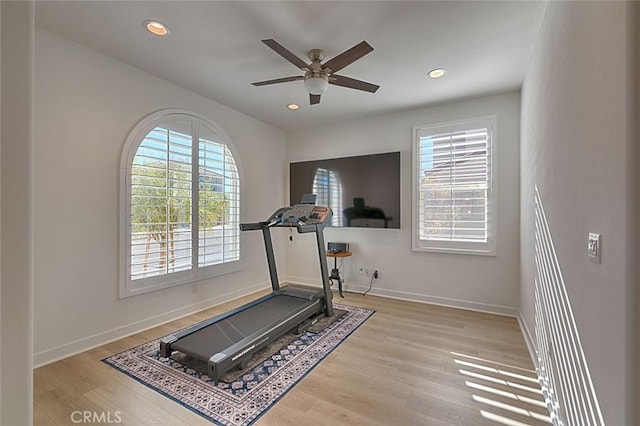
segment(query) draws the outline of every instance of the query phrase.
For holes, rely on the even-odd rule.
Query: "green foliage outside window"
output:
[[[191,165],[171,162],[168,167],[165,161],[156,161],[142,165],[132,165],[131,200],[131,227],[132,237],[145,240],[143,271],[147,271],[149,267],[149,260],[152,249],[151,240],[155,241],[160,248],[159,269],[174,268],[176,261],[176,233],[191,233],[192,196]],[[199,207],[198,211],[200,230],[207,230],[223,223],[229,214],[229,201],[226,195],[212,190],[212,185],[205,181],[199,184]]]

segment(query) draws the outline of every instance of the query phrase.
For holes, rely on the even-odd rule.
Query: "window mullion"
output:
[[[160,256],[165,255],[165,264],[164,270],[167,275],[169,272],[169,242],[170,220],[170,180],[169,176],[170,170],[170,130],[166,128],[166,153],[165,176],[165,194],[166,198],[165,209],[165,234],[164,249]]]
[[[450,185],[449,194],[449,221],[450,225],[449,234],[449,239],[454,240],[454,226],[455,228],[454,219],[454,210],[453,199],[454,195],[453,186],[455,166],[454,156],[453,149],[453,135],[449,135],[449,161],[450,165],[449,170],[449,187]]]
[[[192,168],[191,179],[192,177],[191,206],[192,204],[191,213],[192,257],[192,274],[196,274],[198,270],[200,261],[199,244],[200,238],[199,215],[199,210],[200,186],[199,182],[200,174],[200,157],[199,153],[200,145],[199,119],[193,118],[191,122],[192,130],[192,144],[191,149],[192,161],[191,159]]]
[[[222,218],[222,248],[223,246],[222,255],[222,261],[225,262],[227,254],[228,254],[226,249],[227,245],[227,222],[223,211]],[[222,190],[223,194],[226,194],[227,174],[227,158],[225,150],[223,146],[222,151],[222,161],[223,165],[222,176]]]

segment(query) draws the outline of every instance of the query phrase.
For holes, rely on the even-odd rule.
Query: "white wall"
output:
[[[2,132],[2,92],[1,88],[2,86],[1,82],[2,76],[2,37],[1,24],[0,27],[0,165],[2,160],[2,140],[1,136]],[[2,260],[2,228],[1,224],[2,220],[2,178],[0,172],[0,264]],[[0,382],[3,382],[3,370],[4,368],[2,362],[2,344],[3,338],[2,327],[0,327]],[[0,271],[0,319],[2,315],[2,275]],[[5,404],[2,396],[2,388],[0,385],[0,420],[2,417],[2,406]],[[0,5],[0,24],[2,17],[2,8]]]
[[[119,260],[118,246],[119,225],[119,164],[121,151],[128,133],[137,122],[150,113],[163,108],[173,107],[191,110],[208,118],[228,134],[237,148],[245,178],[244,221],[262,220],[285,203],[286,139],[282,131],[41,29],[36,29],[35,46],[34,239],[35,363],[41,364],[205,307],[231,299],[268,285],[268,276],[261,235],[254,233],[245,236],[245,271],[201,282],[123,299],[117,299]]]
[[[640,278],[640,262],[635,262],[636,265],[631,286],[626,287],[629,294],[628,301],[628,312],[634,315],[632,326],[629,330],[629,341],[635,341],[635,348],[630,355],[630,359],[635,360],[635,376],[631,370],[630,375],[636,379],[630,381],[627,403],[629,407],[635,406],[635,419],[637,423],[640,418],[640,313],[637,312],[637,308],[640,304],[640,290],[637,284]],[[628,121],[631,125],[635,121],[635,128],[632,132],[636,142],[631,150],[635,149],[635,155],[629,156],[628,161],[640,165],[640,122],[637,118],[640,113],[640,82],[637,77],[640,73],[640,5],[634,4],[635,13],[630,16],[636,24],[628,26],[631,31],[635,30],[635,43],[631,43],[631,58],[635,59],[635,78],[631,78],[635,87],[635,99],[632,107],[628,112]],[[636,238],[630,242],[630,248],[635,253],[640,252],[640,228],[634,215],[629,215],[628,220],[634,224]],[[640,168],[634,167],[635,186],[631,185],[628,190],[635,192],[640,186]],[[636,196],[630,204],[630,208],[637,212],[640,207],[640,197]],[[629,179],[634,179],[632,174]],[[633,233],[633,228],[628,231]]]
[[[32,357],[33,345],[31,247],[31,163],[32,135],[33,52],[34,4],[26,2],[1,2],[1,55],[2,71],[1,92],[2,131],[0,139],[1,159],[0,175],[1,191],[0,229],[2,250],[0,260],[0,298],[1,302],[0,335],[1,339],[0,368],[0,425],[28,425],[32,423],[33,411]]]
[[[635,235],[630,228],[639,215],[631,209],[637,197],[634,178],[637,167],[634,144],[630,129],[638,117],[630,112],[635,76],[629,57],[632,31],[638,30],[630,21],[631,4],[619,2],[552,2],[548,5],[522,92],[521,203],[521,310],[528,329],[534,331],[534,295],[536,274],[534,260],[534,186],[539,190],[584,351],[606,423],[612,425],[637,424],[632,418],[633,402],[634,359],[630,356],[634,343],[632,339],[633,298],[627,298],[635,284],[633,270],[638,261],[631,240]],[[589,262],[586,253],[588,231],[602,233],[602,264]]]
[[[380,278],[371,293],[415,300],[446,304],[515,315],[518,304],[519,252],[519,133],[520,99],[517,91],[356,120],[288,134],[288,158],[290,162],[394,151],[401,151],[401,229],[330,228],[325,231],[325,241],[349,241],[353,256],[345,261],[346,288],[361,292],[368,288],[369,278],[357,274],[359,267],[371,267],[380,270]],[[411,251],[412,166],[411,151],[413,126],[438,123],[488,115],[497,114],[497,146],[498,220],[497,257],[415,252]],[[288,280],[297,282],[318,283],[319,278],[318,260],[311,247],[313,241],[298,238],[288,245]]]

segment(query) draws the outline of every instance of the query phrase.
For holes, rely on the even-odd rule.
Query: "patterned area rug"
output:
[[[104,359],[104,362],[179,403],[216,424],[238,426],[252,424],[309,372],[372,315],[374,311],[335,303],[335,311],[342,310],[346,312],[343,316],[319,332],[307,331],[293,338],[285,338],[283,347],[260,360],[257,364],[238,377],[232,376],[233,380],[215,382],[188,362],[182,362],[173,358],[163,358],[159,356],[159,339],[144,344]]]

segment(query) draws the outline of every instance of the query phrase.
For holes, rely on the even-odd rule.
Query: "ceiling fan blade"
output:
[[[320,102],[321,95],[316,95],[310,94],[310,105],[312,105],[319,104]]]
[[[355,89],[375,93],[380,86],[370,83],[363,81],[340,75],[333,74],[329,79],[329,83],[335,85]]]
[[[322,70],[329,70],[330,73],[336,72],[349,65],[374,50],[365,40],[331,59],[322,65]]]
[[[305,76],[291,76],[293,77],[288,77],[270,80],[255,82],[251,83],[252,85],[257,86],[261,86],[279,83],[289,82],[292,81],[303,80]]]
[[[274,40],[272,39],[266,39],[261,41],[291,63],[297,67],[304,70],[309,69],[308,64]]]

